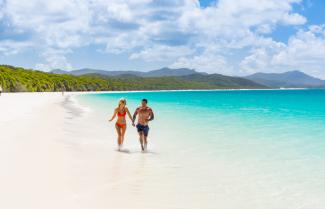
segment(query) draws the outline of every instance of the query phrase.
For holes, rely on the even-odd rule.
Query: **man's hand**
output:
[[[153,113],[150,117],[150,118],[145,119],[147,123],[148,122],[149,122],[153,120],[154,118]]]

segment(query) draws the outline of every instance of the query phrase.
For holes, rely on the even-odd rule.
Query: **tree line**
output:
[[[135,90],[152,90],[185,89],[211,89],[216,88],[216,86],[208,83],[187,80],[180,77],[163,77],[147,78],[132,76],[110,77],[98,75],[86,75],[78,76],[62,74],[56,74],[44,72],[36,70],[32,70],[5,65],[0,65],[0,84],[2,87],[4,92],[40,92],[75,91],[112,91]]]

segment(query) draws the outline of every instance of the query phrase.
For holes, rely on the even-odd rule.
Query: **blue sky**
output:
[[[325,2],[321,0],[227,0],[108,0],[59,0],[55,1],[33,0],[0,0],[0,63],[47,71],[58,68],[68,70],[84,68],[91,68],[111,70],[137,70],[146,71],[167,66],[174,68],[186,67],[211,73],[220,73],[228,75],[245,75],[257,72],[282,72],[290,70],[300,70],[318,77],[325,78],[325,12]]]

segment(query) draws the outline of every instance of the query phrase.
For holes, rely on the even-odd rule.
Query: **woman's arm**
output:
[[[131,121],[133,121],[132,117],[127,107],[126,109],[126,113],[127,111],[128,117],[129,117]]]
[[[115,109],[113,114],[110,120],[108,121],[110,122],[115,118],[117,113],[116,109]]]

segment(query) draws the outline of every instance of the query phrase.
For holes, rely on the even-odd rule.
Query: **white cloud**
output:
[[[289,25],[295,25],[304,24],[306,22],[306,18],[300,15],[300,14],[295,13],[293,14],[284,14],[282,22]]]
[[[77,47],[83,45],[84,43],[82,36],[89,28],[89,23],[91,15],[88,9],[90,5],[85,1],[61,0],[53,1],[31,0],[9,0],[6,5],[6,14],[13,28],[18,28],[33,33],[33,38],[41,44],[44,44],[48,47],[55,47],[62,48]]]
[[[292,12],[294,3],[300,3],[300,0],[273,1],[269,0],[239,0],[235,2],[227,0],[219,0],[215,6],[208,7],[204,9],[196,8],[189,9],[184,12],[179,19],[180,29],[194,35],[191,36],[195,43],[193,47],[202,51],[187,57],[182,57],[170,66],[185,67],[190,67],[210,72],[215,72],[227,74],[239,74],[253,72],[256,70],[266,70],[269,61],[267,52],[263,53],[264,48],[271,51],[282,47],[284,43],[279,43],[266,36],[273,31],[279,25],[300,25],[305,23],[306,19],[301,15]],[[233,57],[239,52],[247,51],[247,47],[253,50],[248,50],[252,54],[245,58],[242,62],[237,64],[234,60],[226,62],[226,60]],[[209,49],[213,47],[213,52]],[[263,48],[263,50],[258,50],[258,48]]]
[[[211,73],[215,73],[217,72],[226,74],[230,75],[234,73],[233,70],[232,66],[228,64],[225,58],[221,56],[215,55],[203,56],[205,55],[197,55],[199,56],[187,57],[183,57],[179,58],[176,62],[169,66],[169,67],[174,68],[181,68],[183,67],[192,69],[196,69],[200,71]]]
[[[274,44],[273,47],[266,46],[252,50],[250,54],[243,59],[240,64],[241,69],[243,73],[266,72],[284,72],[290,70],[300,70],[304,72],[318,77],[325,78],[325,25],[314,25],[305,30],[300,30],[293,36],[289,40],[287,44]]]
[[[0,20],[4,17],[5,13],[5,0],[0,0]]]
[[[23,41],[17,42],[19,41],[5,40],[1,40],[0,43],[0,54],[2,54],[6,56],[10,55],[14,55],[19,53],[23,51],[26,48],[32,46],[32,43]]]
[[[220,54],[218,54],[218,48],[213,46],[211,46],[207,48],[201,54],[192,56],[185,56],[181,57],[178,59],[172,64],[168,67],[175,68],[180,68],[184,67],[210,73],[216,73],[216,72],[230,75],[235,74],[233,66],[228,62],[226,57]]]
[[[265,48],[260,48],[252,50],[251,54],[246,57],[242,60],[240,64],[241,70],[245,74],[251,74],[257,72],[261,72],[268,71],[270,57],[268,53]]]
[[[186,55],[190,55],[194,53],[195,52],[191,49],[185,46],[173,46],[157,45],[152,46],[154,47],[149,47],[144,49],[141,51],[130,55],[130,59],[140,59],[145,60],[149,62],[159,61],[163,61],[173,59],[176,57],[178,57]]]
[[[272,38],[272,33],[279,25],[288,26],[303,25],[307,19],[293,10],[293,5],[301,3],[301,0],[219,0],[207,7],[201,8],[198,0],[155,1],[151,0],[60,0],[54,1],[32,0],[12,0],[6,1],[0,0],[0,28],[4,18],[8,24],[8,28],[23,34],[29,34],[24,41],[7,38],[0,41],[0,54],[20,53],[24,48],[33,47],[44,60],[35,67],[43,69],[58,68],[70,69],[72,67],[66,55],[81,47],[92,45],[100,46],[101,52],[119,54],[124,53],[128,55],[130,59],[138,59],[151,62],[156,61],[164,61],[175,67],[188,67],[211,72],[230,74],[243,73],[249,73],[257,71],[282,70],[292,68],[307,70],[309,67],[317,75],[325,74],[320,66],[324,64],[324,26],[314,26],[306,31],[301,31],[291,38],[288,43],[275,42]],[[245,55],[237,55],[238,52]]]
[[[325,24],[320,26],[312,26],[307,30],[301,30],[294,36],[289,39],[287,46],[273,56],[271,64],[275,66],[279,66],[283,68],[294,68],[299,69],[311,74],[325,78]]]
[[[308,30],[301,30],[294,36],[289,39],[288,44],[283,50],[276,54],[272,60],[274,64],[289,65],[293,65],[301,63],[311,64],[313,63],[317,63],[320,61],[324,60],[325,56],[325,26],[313,26]]]
[[[248,30],[252,29],[254,27],[258,27],[262,26],[270,31],[272,27],[278,24],[283,24],[296,25],[303,24],[307,21],[304,17],[296,13],[292,13],[292,4],[301,2],[298,0],[285,0],[281,1],[273,0],[239,0],[235,1],[223,0],[219,0],[215,7],[208,7],[204,9],[194,8],[186,10],[181,16],[180,21],[181,25],[184,30],[191,31],[211,37],[220,37],[233,40],[246,35]]]
[[[44,52],[41,55],[44,59],[45,62],[41,63],[37,63],[35,67],[40,70],[49,71],[53,69],[60,69],[71,70],[72,68],[71,64],[68,61],[65,55],[70,52],[69,51],[61,50],[57,50],[49,49]]]

